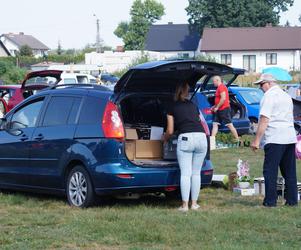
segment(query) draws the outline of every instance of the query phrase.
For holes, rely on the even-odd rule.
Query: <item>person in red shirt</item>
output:
[[[212,132],[212,136],[216,136],[216,135],[218,131],[218,126],[222,124],[223,124],[228,127],[233,135],[238,142],[239,138],[236,130],[232,123],[230,104],[229,99],[229,95],[227,87],[224,85],[220,76],[214,76],[213,79],[213,83],[216,88],[217,86],[217,89],[215,95],[215,104],[212,108],[213,113],[214,111],[214,116]]]

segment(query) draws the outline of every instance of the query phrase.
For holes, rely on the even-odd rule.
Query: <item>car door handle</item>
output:
[[[21,141],[25,141],[29,139],[30,138],[26,135],[24,133],[20,139]]]
[[[34,137],[34,141],[35,140],[39,141],[43,139],[45,137],[41,134],[37,135],[39,136]]]

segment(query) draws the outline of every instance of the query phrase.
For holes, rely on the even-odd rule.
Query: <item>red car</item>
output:
[[[44,70],[42,71],[36,71],[28,73],[20,85],[0,85],[0,97],[2,105],[2,112],[8,112],[14,107],[21,102],[26,98],[33,94],[37,91],[47,87],[52,86],[58,83],[61,79],[60,77],[63,71],[57,70]]]
[[[5,101],[3,100],[5,99],[0,98],[0,118],[1,118],[6,114],[7,110],[7,106]]]

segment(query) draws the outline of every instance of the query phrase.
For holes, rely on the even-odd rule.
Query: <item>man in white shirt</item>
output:
[[[255,82],[265,93],[260,104],[260,117],[257,131],[255,139],[252,143],[251,146],[253,150],[259,149],[260,145],[264,148],[265,155],[263,169],[263,173],[265,180],[265,198],[263,204],[264,206],[271,207],[276,206],[277,200],[277,186],[278,166],[280,166],[281,173],[285,180],[286,190],[286,205],[294,206],[298,204],[297,193],[296,163],[295,154],[296,133],[294,128],[293,109],[292,98],[278,86],[273,76],[269,74],[262,74],[259,80]]]

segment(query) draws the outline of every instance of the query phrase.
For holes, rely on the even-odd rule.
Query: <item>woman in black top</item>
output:
[[[187,99],[189,92],[189,85],[186,83],[178,86],[175,95],[175,101],[167,116],[167,129],[163,139],[166,143],[175,130],[179,133],[177,147],[177,156],[181,172],[180,187],[181,187],[182,205],[179,210],[184,212],[188,211],[188,205],[190,193],[192,202],[191,209],[196,210],[200,207],[197,203],[201,184],[200,172],[207,150],[207,139],[202,125],[201,125],[199,109],[193,102]]]

